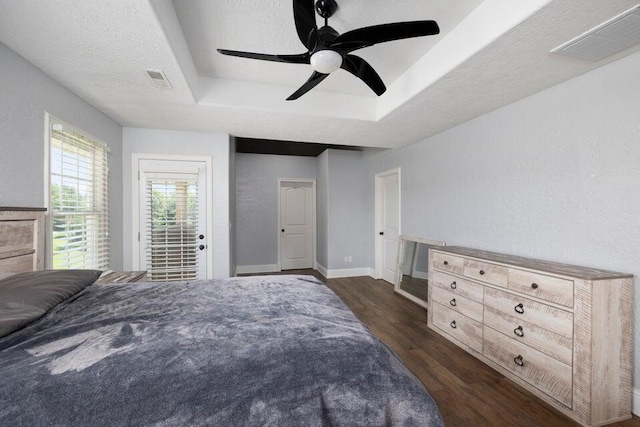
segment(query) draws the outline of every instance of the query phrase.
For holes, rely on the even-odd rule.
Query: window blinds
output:
[[[198,278],[199,259],[198,252],[198,174],[172,174],[176,176],[158,176],[148,175],[146,182],[146,216],[145,220],[147,275],[150,281],[176,281],[193,280]]]
[[[109,265],[108,208],[108,151],[105,145],[80,134],[77,130],[58,122],[52,122],[50,134],[50,209],[52,221],[51,233],[52,251],[52,269],[107,269]]]

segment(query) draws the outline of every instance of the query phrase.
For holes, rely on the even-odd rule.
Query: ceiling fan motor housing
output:
[[[310,64],[314,70],[323,74],[329,74],[335,71],[341,67],[344,59],[342,54],[330,48],[331,43],[336,40],[339,34],[336,30],[329,26],[326,25],[318,29],[317,33],[318,39],[318,43],[311,53]]]
[[[317,50],[328,47],[333,41],[335,41],[339,35],[339,34],[336,30],[329,26],[324,26],[318,29],[318,37],[320,42],[318,47],[315,49]]]

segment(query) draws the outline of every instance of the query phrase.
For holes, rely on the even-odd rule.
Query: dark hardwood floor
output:
[[[436,402],[447,426],[574,426],[578,425],[533,395],[427,328],[425,310],[393,292],[393,287],[385,282],[367,277],[332,279],[327,280],[314,270],[293,270],[281,274],[305,274],[314,275],[334,291],[362,322],[366,325],[401,358],[407,367],[419,378]],[[632,419],[610,425],[619,427],[640,427],[640,419],[634,415]]]

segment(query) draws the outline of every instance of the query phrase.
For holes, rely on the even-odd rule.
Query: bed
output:
[[[53,302],[36,296],[34,318],[12,326],[16,329],[0,338],[0,425],[197,425],[234,426],[363,425],[442,426],[437,407],[420,382],[404,366],[394,353],[378,340],[325,285],[310,276],[270,276],[175,283],[93,284],[100,272],[85,271],[29,272],[7,277],[0,284],[0,328],[11,310],[17,319],[16,300],[26,302],[41,289]],[[9,259],[0,245],[0,259]],[[0,242],[3,222],[0,214]],[[13,297],[14,306],[6,307]]]

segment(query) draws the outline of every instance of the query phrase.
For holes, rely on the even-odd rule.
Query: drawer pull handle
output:
[[[456,300],[454,297],[450,302],[450,305],[455,307],[457,305]]]
[[[453,329],[456,329],[457,327],[456,322],[455,320],[451,322],[450,325]]]
[[[524,366],[524,363],[522,355],[518,355],[518,356],[514,358],[514,363],[519,366],[522,367]]]
[[[536,289],[540,286],[536,283],[532,283],[532,286],[531,284],[532,289]]]
[[[484,275],[485,273],[485,271],[484,270],[480,270],[479,273],[480,275]]]
[[[514,307],[514,309],[517,313],[522,314],[524,313],[524,307],[522,303],[520,303]]]
[[[457,284],[456,281],[453,281],[450,286],[451,286],[452,289],[456,289],[457,288]]]
[[[524,337],[524,334],[522,326],[518,326],[515,330],[514,328],[514,334],[519,337]]]
[[[448,261],[444,261],[444,264],[445,266],[449,264]]]

